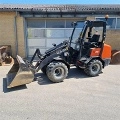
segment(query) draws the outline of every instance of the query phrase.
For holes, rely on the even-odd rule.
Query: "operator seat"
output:
[[[100,42],[99,41],[100,35],[98,34],[93,34],[92,38],[89,38],[88,42],[85,42],[84,45],[82,52],[82,55],[89,55],[90,50],[91,48],[95,48],[96,46],[96,48],[100,46]]]
[[[100,37],[100,35],[96,34],[94,34],[90,40],[89,38],[89,42],[98,42]]]
[[[99,34],[94,34],[90,40],[89,38],[89,48],[95,47],[99,47],[99,42],[100,44],[99,40],[100,36]]]
[[[100,35],[96,34],[93,35],[92,38],[89,38],[88,42],[86,42],[84,43],[84,48],[90,49],[89,48],[95,47],[95,45],[98,45],[96,46],[97,47],[99,46],[99,43],[101,43],[99,42]],[[96,44],[94,45],[94,44]]]

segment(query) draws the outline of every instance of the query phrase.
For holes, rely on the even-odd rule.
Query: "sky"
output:
[[[0,4],[120,4],[120,0],[0,0]]]

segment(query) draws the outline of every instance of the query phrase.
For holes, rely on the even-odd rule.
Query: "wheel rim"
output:
[[[64,69],[60,67],[59,67],[55,69],[54,72],[54,76],[58,77],[62,77],[64,73]]]
[[[94,64],[92,67],[92,71],[95,75],[96,74],[99,72],[100,68],[99,64]]]

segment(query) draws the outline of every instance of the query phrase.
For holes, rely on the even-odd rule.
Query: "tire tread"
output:
[[[68,73],[68,69],[66,65],[62,62],[55,62],[55,61],[51,63],[47,66],[46,73],[49,79],[53,82],[61,82],[67,77]],[[65,72],[65,74],[62,79],[58,80],[55,79],[53,75],[53,71],[55,67],[57,67],[58,66],[62,66],[64,68]]]

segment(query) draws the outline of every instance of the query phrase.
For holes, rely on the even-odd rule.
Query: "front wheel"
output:
[[[51,81],[59,83],[57,82],[61,82],[67,77],[68,73],[68,69],[66,65],[64,63],[60,62],[53,62],[51,63],[47,66],[46,73],[48,77]]]
[[[102,62],[99,60],[95,59],[89,62],[84,70],[87,75],[93,77],[98,75],[102,70]]]

